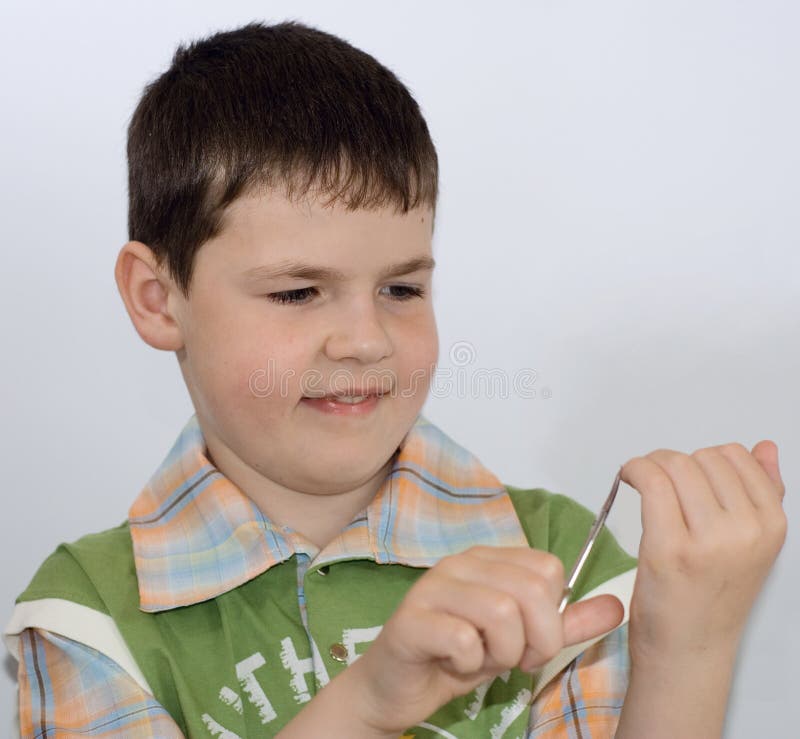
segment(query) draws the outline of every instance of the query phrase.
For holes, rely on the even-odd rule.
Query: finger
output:
[[[624,607],[620,600],[613,595],[605,594],[572,604],[564,610],[564,620],[565,645],[576,644],[603,634],[616,628],[622,621],[624,617]]]
[[[403,620],[409,633],[398,635],[398,641],[409,646],[403,651],[402,656],[410,661],[425,662],[432,658],[443,660],[443,669],[462,675],[467,675],[480,671],[486,660],[485,644],[480,633],[471,622],[441,611],[417,610],[415,614],[416,618]]]
[[[723,509],[713,490],[712,486],[703,469],[696,460],[688,455],[670,450],[657,450],[646,455],[662,468],[669,477],[690,533],[698,535],[708,530],[712,523],[720,514]]]
[[[785,486],[781,475],[779,461],[779,451],[776,443],[770,440],[766,439],[757,443],[751,451],[751,455],[755,458],[759,465],[766,473],[775,486],[781,500],[783,500],[785,493]]]
[[[546,551],[528,547],[505,547],[476,545],[464,552],[489,561],[499,561],[512,563],[544,576],[563,579],[563,564],[558,556]]]
[[[608,594],[596,597],[570,605],[564,612],[564,640],[563,647],[577,644],[604,634],[619,626],[624,617],[624,606],[615,596]],[[519,666],[524,671],[531,671],[540,667],[548,662],[553,657],[545,658],[535,650],[527,648]]]
[[[768,473],[755,457],[742,445],[734,443],[715,447],[718,451],[732,465],[741,481],[745,491],[754,506],[759,509],[774,510],[780,508],[785,490],[783,483],[772,479]]]
[[[517,592],[515,582],[522,578],[530,577],[542,580],[549,590],[553,599],[560,599],[564,586],[564,569],[562,561],[554,554],[528,547],[508,547],[474,546],[462,553],[457,564],[459,570],[464,569],[463,575],[469,580],[480,567],[483,584],[490,584],[503,572],[509,580],[506,590],[513,593]]]
[[[526,632],[519,603],[513,595],[496,588],[476,582],[466,582],[440,574],[425,583],[419,602],[420,606],[430,611],[447,613],[470,623],[478,630],[484,639],[489,660],[494,664],[508,668],[518,664],[526,644]],[[547,638],[552,642],[561,637],[561,622],[557,626],[558,633],[556,638],[550,632],[538,636],[540,640]],[[422,580],[417,583],[423,585]]]
[[[687,523],[670,478],[656,462],[646,457],[634,457],[623,465],[620,475],[621,480],[633,487],[641,495],[641,518],[645,536],[655,544],[672,544],[675,538],[688,533]]]
[[[703,470],[706,477],[710,482],[713,492],[725,510],[737,516],[752,515],[756,512],[755,504],[748,494],[737,470],[720,450],[720,447],[712,447],[698,450],[692,454],[692,458]]]
[[[557,608],[563,593],[563,575],[558,578],[544,578],[536,571],[493,558],[488,551],[477,555],[468,550],[460,555],[441,561],[437,566],[438,572],[468,585],[477,584],[502,593],[514,599],[517,605],[524,630],[524,646],[542,659],[561,647],[563,630]],[[557,567],[549,565],[553,572],[564,570],[559,560]],[[543,558],[529,557],[534,560],[549,561]]]

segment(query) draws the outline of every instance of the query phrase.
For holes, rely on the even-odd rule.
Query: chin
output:
[[[315,463],[314,487],[325,492],[345,492],[364,484],[382,471],[389,461],[395,449],[377,453],[372,450],[356,450],[351,454],[343,453],[330,459],[317,457]],[[376,460],[380,456],[377,466],[370,465],[367,461]]]

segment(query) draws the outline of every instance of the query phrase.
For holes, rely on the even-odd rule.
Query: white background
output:
[[[167,67],[177,43],[253,20],[299,20],[339,35],[378,58],[406,82],[425,114],[441,161],[441,194],[434,245],[437,264],[434,288],[441,343],[440,368],[452,367],[450,351],[457,341],[470,343],[475,360],[460,371],[535,369],[535,399],[454,393],[429,399],[424,413],[508,483],[568,493],[593,509],[599,508],[620,463],[660,447],[688,452],[736,440],[749,448],[765,437],[779,444],[790,526],[787,543],[748,625],[732,693],[726,737],[788,736],[800,654],[797,567],[800,334],[800,78],[800,11],[794,1],[458,2],[116,2],[48,3],[14,0],[0,10],[0,68],[2,72],[2,288],[0,292],[3,498],[1,592],[5,625],[16,596],[57,543],[118,524],[192,412],[174,355],[156,351],[138,340],[117,293],[112,268],[126,236],[125,128],[144,85]],[[631,550],[638,544],[638,494],[626,485],[609,524]],[[6,726],[13,688],[10,657],[0,675],[0,726]]]

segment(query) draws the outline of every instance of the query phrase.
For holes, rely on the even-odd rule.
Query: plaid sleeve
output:
[[[531,709],[527,739],[610,739],[615,734],[628,684],[629,670],[628,629],[627,624],[612,632],[580,654],[538,695]]]
[[[45,630],[29,628],[20,633],[18,678],[19,688],[19,724],[21,738],[50,739],[67,736],[124,737],[132,739],[183,739],[183,734],[165,709],[113,660],[88,646]]]

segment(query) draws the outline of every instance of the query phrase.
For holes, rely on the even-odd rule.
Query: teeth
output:
[[[338,402],[342,402],[348,404],[353,404],[358,403],[366,399],[369,396],[338,396],[333,399]]]

